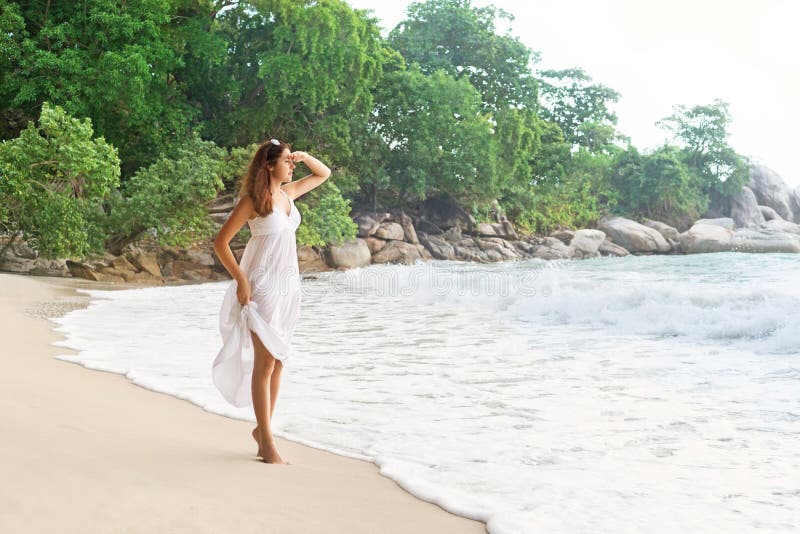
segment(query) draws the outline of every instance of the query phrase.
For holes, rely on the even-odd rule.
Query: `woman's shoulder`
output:
[[[255,208],[255,203],[252,197],[248,195],[244,195],[238,199],[235,208],[236,209],[247,213],[247,220],[251,220],[257,217],[258,214]]]

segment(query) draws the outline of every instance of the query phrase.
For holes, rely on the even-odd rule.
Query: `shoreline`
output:
[[[283,456],[294,465],[272,466],[258,461],[250,435],[252,423],[212,414],[187,401],[134,385],[124,375],[100,373],[54,357],[76,351],[52,345],[63,338],[48,319],[88,305],[92,297],[78,293],[76,289],[129,289],[145,287],[139,284],[101,283],[79,279],[0,273],[0,319],[3,325],[6,360],[2,392],[4,438],[1,465],[6,479],[15,481],[2,487],[0,498],[7,506],[0,508],[0,523],[5,531],[84,531],[255,532],[268,528],[272,532],[486,532],[485,524],[451,514],[438,506],[415,497],[381,474],[377,465],[276,437]]]

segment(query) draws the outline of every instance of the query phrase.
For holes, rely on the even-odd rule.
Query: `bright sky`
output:
[[[792,186],[800,186],[800,161],[795,153],[800,143],[800,32],[796,29],[800,16],[800,2],[793,0],[767,0],[740,2],[720,0],[472,0],[475,6],[495,5],[516,17],[509,29],[530,48],[541,53],[542,60],[534,69],[581,67],[595,80],[618,91],[622,95],[615,109],[619,118],[618,128],[639,148],[651,148],[662,144],[666,135],[653,123],[671,114],[674,105],[692,106],[711,103],[716,97],[728,102],[732,118],[730,143],[738,152],[754,158],[775,170]],[[403,20],[409,0],[347,0],[355,8],[371,9],[387,31]]]

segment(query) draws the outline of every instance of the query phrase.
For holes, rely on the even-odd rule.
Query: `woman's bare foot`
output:
[[[252,435],[258,446],[257,456],[262,456],[262,453],[260,441],[260,434],[258,426],[253,429],[252,434]]]
[[[252,430],[252,436],[259,445],[257,454],[265,463],[269,463],[289,465],[291,462],[284,461],[277,451],[274,441],[270,444],[263,447],[260,438],[260,432],[258,426]]]
[[[279,464],[288,465],[288,462],[284,461],[278,452],[274,442],[271,444],[264,443],[260,448],[259,455],[265,463],[275,464]]]

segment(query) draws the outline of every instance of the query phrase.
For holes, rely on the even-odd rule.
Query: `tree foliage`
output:
[[[96,215],[102,202],[119,183],[120,167],[116,149],[101,138],[95,138],[91,120],[71,118],[62,108],[44,103],[38,126],[31,122],[16,139],[0,142],[0,223],[11,236],[21,235],[45,257],[81,257],[98,248],[93,240],[101,231],[96,224]]]

